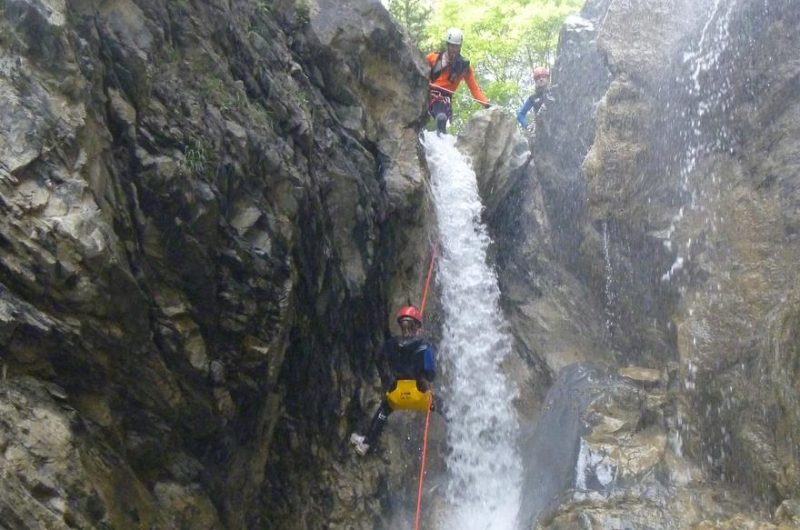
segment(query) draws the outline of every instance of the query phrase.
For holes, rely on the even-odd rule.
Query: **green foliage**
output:
[[[387,0],[390,10],[400,23],[406,26],[413,36],[418,31],[409,25],[431,9],[423,34],[417,41],[424,51],[443,49],[443,38],[448,27],[458,27],[464,31],[465,39],[462,54],[469,59],[479,84],[492,103],[516,112],[524,99],[534,90],[530,72],[536,66],[551,66],[554,60],[559,30],[566,16],[579,11],[585,0],[432,0],[427,4],[422,0]],[[455,99],[456,127],[480,106],[468,99],[466,87],[461,87]],[[403,17],[401,6],[409,5],[411,16]]]
[[[305,0],[299,0],[296,5],[296,22],[299,27],[303,27],[307,26],[310,21],[310,8],[308,4]]]
[[[388,8],[390,12],[395,18],[409,33],[412,39],[418,46],[425,41],[427,35],[426,29],[432,10],[424,0],[388,0]]]
[[[227,111],[239,108],[243,105],[246,100],[244,96],[227,84],[226,82],[219,78],[209,76],[205,78],[205,92],[208,98],[222,110]]]

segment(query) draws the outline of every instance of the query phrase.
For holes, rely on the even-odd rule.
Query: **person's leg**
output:
[[[350,443],[354,446],[357,453],[364,456],[377,441],[381,434],[389,415],[393,411],[385,398],[374,415],[366,435],[362,435],[356,432],[352,433],[350,439]]]
[[[436,122],[437,132],[442,133],[446,132],[447,120],[451,117],[450,98],[446,96],[441,92],[436,90],[431,90],[429,98],[429,112]]]
[[[388,419],[388,417],[391,413],[392,409],[388,402],[384,399],[373,417],[372,421],[366,435],[365,441],[368,445],[373,446],[379,438]]]
[[[435,102],[431,107],[431,113],[436,121],[437,132],[444,133],[446,132],[447,121],[449,116],[449,106],[446,101],[442,100]]]

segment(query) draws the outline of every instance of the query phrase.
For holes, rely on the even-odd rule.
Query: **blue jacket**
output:
[[[416,380],[422,377],[429,381],[433,381],[436,375],[435,356],[435,348],[425,338],[417,337],[406,339],[399,337],[392,337],[385,342],[380,355],[386,363],[379,362],[378,367],[383,384],[388,387],[397,379],[412,379]],[[389,369],[387,374],[386,365],[387,363]]]
[[[524,129],[528,126],[527,118],[526,117],[532,107],[535,115],[544,106],[546,102],[553,102],[554,100],[550,94],[550,90],[546,88],[540,91],[537,87],[536,92],[529,97],[527,99],[517,114],[517,120]]]

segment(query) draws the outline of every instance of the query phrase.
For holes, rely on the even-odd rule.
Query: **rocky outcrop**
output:
[[[599,108],[597,138],[583,165],[590,188],[590,218],[609,227],[617,270],[629,271],[633,281],[618,280],[618,314],[637,324],[624,327],[641,349],[679,356],[691,414],[684,433],[694,456],[710,461],[709,470],[733,480],[758,476],[753,485],[759,496],[775,504],[796,494],[797,457],[784,449],[797,444],[781,435],[797,426],[794,413],[778,404],[798,398],[794,374],[787,374],[785,353],[776,364],[776,353],[793,325],[797,248],[791,234],[796,200],[793,183],[799,178],[798,167],[786,154],[799,151],[795,138],[798,66],[791,53],[797,43],[776,40],[800,18],[798,6],[779,1],[765,10],[761,3],[742,0],[725,6],[707,6],[703,25],[680,41],[670,23],[659,23],[648,42],[663,54],[656,61],[672,67],[660,75],[657,68],[626,61],[629,37],[608,37],[603,44],[613,69],[620,70]],[[658,322],[662,339],[638,331],[650,327],[632,314],[646,315]],[[740,64],[760,65],[742,78]],[[610,10],[606,21],[625,17]],[[606,22],[610,34],[624,35]],[[768,389],[781,388],[780,397]],[[674,347],[662,348],[674,340]]]
[[[726,499],[717,494],[721,485],[707,481],[698,467],[673,451],[678,426],[669,420],[679,393],[669,389],[665,375],[649,369],[630,367],[614,372],[595,367],[578,365],[567,368],[548,394],[543,419],[533,439],[534,451],[547,448],[544,473],[540,470],[529,477],[530,507],[537,507],[538,525],[523,517],[522,528],[550,529],[599,528],[726,528],[739,523],[738,528],[780,528],[736,510],[749,504],[745,498],[730,496]],[[568,482],[559,490],[555,479]]]
[[[426,83],[419,59],[379,2],[246,2],[5,0],[0,18],[0,210],[0,361],[3,365],[2,458],[3,489],[0,505],[3,521],[15,528],[197,528],[320,527],[330,521],[370,527],[379,510],[382,472],[373,467],[363,497],[341,487],[355,473],[344,460],[346,435],[374,403],[372,355],[386,332],[390,307],[418,294],[420,270],[425,267],[428,218],[425,174],[419,162],[416,129],[423,116]]]
[[[797,490],[797,405],[800,394],[796,381],[797,273],[796,218],[798,68],[795,51],[800,10],[794,3],[739,0],[732,2],[611,2],[590,0],[580,17],[572,17],[563,30],[555,75],[555,104],[539,117],[533,148],[534,177],[523,192],[502,199],[494,211],[516,211],[495,235],[501,249],[505,230],[515,242],[513,226],[531,219],[516,207],[517,196],[528,195],[529,204],[542,204],[552,231],[544,235],[553,242],[553,268],[568,273],[585,292],[586,307],[599,307],[605,321],[609,348],[617,365],[639,365],[670,375],[666,401],[635,421],[634,429],[598,433],[596,426],[620,422],[590,423],[582,440],[593,461],[598,453],[619,455],[621,460],[595,470],[599,495],[576,495],[584,488],[577,475],[573,487],[540,522],[543,528],[665,527],[670,528],[794,528]],[[513,297],[524,276],[509,268],[498,269],[505,297]],[[626,472],[628,446],[637,458],[650,454],[653,459]],[[639,370],[625,374],[635,376],[644,390],[660,384]],[[616,469],[611,491],[600,479],[604,469]],[[525,244],[508,250],[509,260],[523,259]],[[588,418],[595,416],[602,399],[589,406]],[[581,307],[577,314],[598,315]],[[514,326],[532,327],[530,319]]]

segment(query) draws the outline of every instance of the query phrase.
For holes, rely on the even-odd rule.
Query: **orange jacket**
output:
[[[473,97],[483,103],[488,103],[488,98],[483,94],[474,77],[471,66],[467,67],[465,72],[463,73],[453,81],[449,79],[451,71],[451,66],[449,63],[434,80],[430,80],[431,84],[442,88],[454,94],[461,81],[465,80]],[[433,69],[441,52],[432,52],[427,55],[427,60],[432,70]]]

